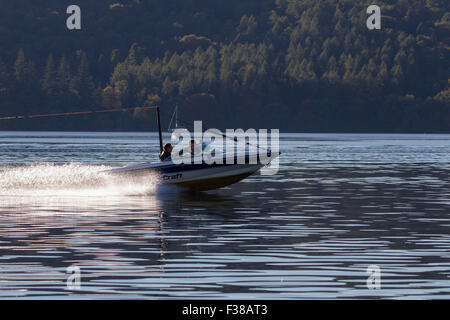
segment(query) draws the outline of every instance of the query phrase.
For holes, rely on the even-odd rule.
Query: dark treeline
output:
[[[160,105],[166,122],[176,103],[180,105],[180,116],[188,121],[203,119],[206,126],[219,128],[254,127],[279,128],[283,131],[318,132],[450,132],[450,2],[446,0],[391,0],[377,1],[382,13],[382,29],[370,31],[366,26],[366,9],[373,1],[349,0],[233,0],[222,1],[200,0],[120,0],[73,1],[47,0],[44,4],[30,0],[1,1],[0,20],[0,116],[65,112],[81,110]],[[153,111],[136,112],[35,120],[0,120],[0,130],[146,130],[155,129]],[[71,4],[80,5],[82,14],[82,30],[70,31],[66,28],[66,8]]]

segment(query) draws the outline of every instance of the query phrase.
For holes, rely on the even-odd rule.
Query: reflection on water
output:
[[[450,174],[450,135],[287,135],[281,138],[281,170],[274,176],[256,175],[228,188],[208,193],[192,194],[160,186],[155,178],[150,176],[139,180],[116,180],[103,172],[112,166],[156,158],[158,143],[155,136],[139,134],[0,133],[0,298],[226,298],[241,299],[318,298],[450,298]],[[81,269],[81,291],[66,290],[66,267],[77,264]],[[369,290],[366,286],[368,265],[378,265],[381,269],[381,290]],[[69,158],[73,163],[62,165]]]

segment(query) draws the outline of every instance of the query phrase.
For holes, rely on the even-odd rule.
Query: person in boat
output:
[[[160,155],[160,160],[163,161],[171,161],[171,153],[173,149],[172,144],[170,143],[166,143],[163,148],[163,151]]]

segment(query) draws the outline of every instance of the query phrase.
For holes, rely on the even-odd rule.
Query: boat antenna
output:
[[[174,113],[172,115],[168,128],[169,132],[171,129],[172,123],[175,116],[175,128],[174,128],[175,130],[178,126],[178,104],[176,104],[174,111]]]
[[[160,153],[164,152],[163,151],[163,143],[161,127],[160,114],[160,110],[159,106],[156,106],[157,117],[158,131],[159,135]]]

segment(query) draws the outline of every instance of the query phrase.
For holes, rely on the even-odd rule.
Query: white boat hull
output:
[[[226,165],[219,167],[186,171],[182,171],[168,174],[162,174],[163,183],[176,185],[194,190],[209,190],[223,187],[237,182],[257,172],[263,165],[250,165]]]
[[[159,175],[162,183],[166,184],[175,185],[192,190],[208,190],[215,189],[230,185],[248,177],[256,172],[265,165],[258,162],[254,164],[248,160],[251,158],[246,154],[242,162],[237,160],[228,165],[225,158],[222,164],[207,164],[203,162],[198,163],[176,164],[170,161],[155,163],[147,162],[128,166],[113,170],[114,173],[127,174],[141,174],[144,172],[151,172]]]

